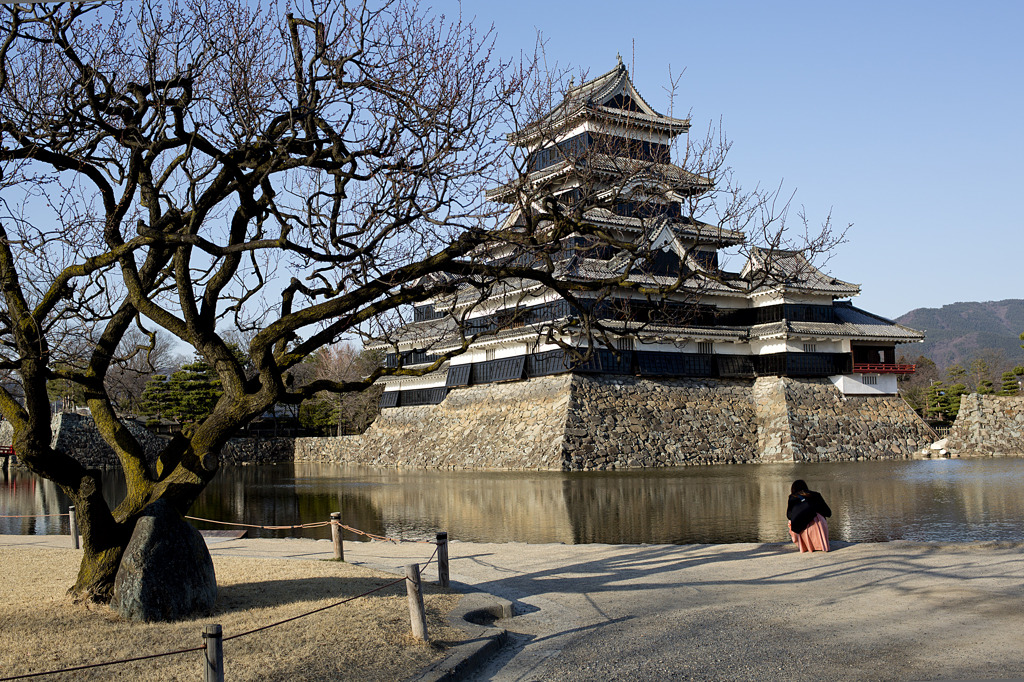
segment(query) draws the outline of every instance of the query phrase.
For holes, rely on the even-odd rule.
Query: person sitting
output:
[[[795,480],[791,487],[791,493],[788,500],[787,515],[790,535],[800,552],[829,551],[827,518],[831,516],[831,510],[818,492],[810,491],[804,480]]]

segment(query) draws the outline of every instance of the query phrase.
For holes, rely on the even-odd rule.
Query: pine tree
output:
[[[924,417],[930,419],[936,419],[940,421],[945,421],[945,414],[947,407],[944,384],[940,381],[935,381],[929,386],[925,400]]]
[[[1012,371],[1007,371],[1002,374],[1002,385],[998,395],[1009,396],[1013,396],[1019,394],[1019,389],[1018,376]]]
[[[157,418],[169,418],[174,410],[174,406],[170,391],[170,387],[167,375],[157,374],[150,377],[145,386],[142,396],[142,414]]]
[[[222,394],[221,383],[212,368],[203,360],[198,360],[188,364],[172,374],[169,382],[175,418],[182,423],[199,422],[210,414]]]
[[[961,396],[968,393],[967,385],[960,383],[955,383],[946,391],[947,419],[951,421],[955,420],[960,408]]]

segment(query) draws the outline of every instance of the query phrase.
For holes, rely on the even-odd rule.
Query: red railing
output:
[[[917,365],[911,364],[883,363],[854,363],[853,368],[853,373],[872,374],[910,374],[914,373]]]

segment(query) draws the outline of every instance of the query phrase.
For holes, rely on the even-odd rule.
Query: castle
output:
[[[464,351],[422,376],[385,376],[380,417],[366,434],[317,445],[302,458],[406,465],[584,470],[707,463],[903,457],[932,440],[932,433],[897,396],[897,377],[914,371],[913,365],[896,364],[896,345],[923,340],[923,334],[851,305],[860,287],[821,272],[799,251],[752,248],[739,271],[725,271],[719,251],[744,244],[744,233],[697,220],[686,205],[714,187],[709,179],[672,163],[672,139],[688,131],[690,121],[658,114],[636,90],[621,59],[614,69],[574,88],[545,117],[509,136],[510,143],[525,150],[526,178],[488,191],[489,200],[510,204],[506,228],[530,225],[532,200],[523,200],[525,189],[567,212],[576,209],[592,230],[609,236],[600,242],[586,235],[568,235],[548,258],[553,277],[580,284],[574,303],[533,279],[508,280],[482,294],[476,289],[443,296],[416,306],[413,320],[388,339],[366,347],[384,353],[389,368],[423,368],[465,343],[466,330],[477,335]],[[479,255],[494,262],[514,262],[525,255],[506,245]],[[587,289],[587,282],[620,284]]]

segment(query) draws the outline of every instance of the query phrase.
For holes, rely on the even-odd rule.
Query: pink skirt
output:
[[[828,532],[828,528],[826,519],[818,513],[813,522],[799,534],[795,533],[790,529],[789,533],[792,539],[799,549],[801,553],[807,552],[820,551],[829,552]]]

